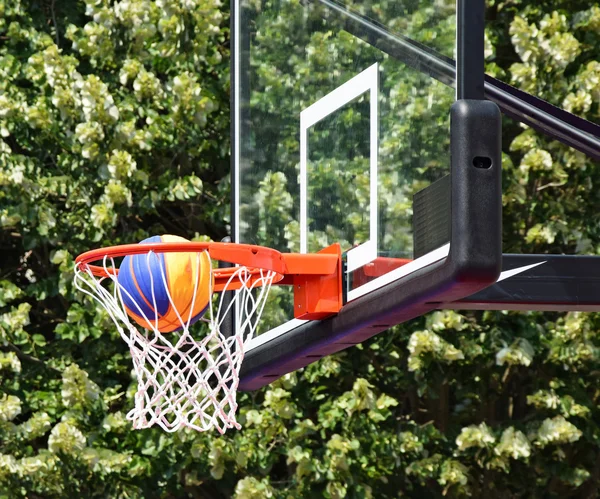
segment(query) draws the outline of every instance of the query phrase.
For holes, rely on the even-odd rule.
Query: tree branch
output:
[[[9,342],[4,344],[10,351],[14,352],[21,361],[27,361],[38,365],[60,376],[63,374],[60,371],[48,365],[43,361],[37,358],[25,353],[16,346]]]

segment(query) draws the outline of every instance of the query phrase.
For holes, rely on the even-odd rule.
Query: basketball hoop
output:
[[[341,307],[341,253],[337,245],[317,254],[283,254],[270,248],[229,243],[163,242],[124,245],[89,251],[76,258],[74,281],[76,288],[101,304],[110,316],[130,350],[138,386],[135,396],[135,407],[126,415],[136,429],[148,428],[156,424],[169,433],[185,427],[204,432],[215,427],[221,434],[230,428],[241,428],[236,419],[236,393],[239,383],[239,373],[244,354],[244,346],[255,334],[272,284],[293,284],[295,300],[294,307],[296,317],[319,319],[338,312]],[[159,254],[183,253],[199,266],[202,255],[208,254],[211,260],[238,264],[230,268],[212,268],[208,303],[201,319],[192,319],[193,302],[186,310],[180,310],[168,289],[166,265],[160,265],[159,278],[167,294],[170,310],[174,310],[177,322],[168,333],[160,330],[158,306],[151,275],[151,297],[139,300],[119,282],[118,258],[140,254],[149,268]],[[236,311],[234,331],[227,335],[226,321]],[[200,293],[195,283],[193,301]],[[132,306],[138,319],[132,321]]]

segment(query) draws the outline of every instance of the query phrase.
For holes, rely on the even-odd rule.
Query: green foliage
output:
[[[183,431],[171,435],[155,429],[132,432],[127,416],[135,391],[129,354],[105,312],[72,290],[73,257],[90,247],[134,241],[162,232],[220,238],[228,232],[228,11],[216,0],[156,0],[57,2],[0,0],[0,242],[3,252],[0,279],[0,497],[400,497],[596,497],[600,486],[599,428],[600,316],[580,313],[437,312],[392,329],[374,339],[288,375],[259,392],[239,395],[241,431],[221,436]],[[596,122],[600,112],[600,7],[579,1],[520,2],[490,1],[486,51],[490,73]],[[505,119],[504,175],[505,251],[600,253],[600,170],[596,162]],[[254,206],[274,222],[256,229],[259,239],[273,227],[282,242],[296,229],[286,218],[292,203],[281,175],[261,178]],[[427,8],[415,8],[409,24],[398,18],[396,29],[443,48],[448,40],[433,40],[434,27],[444,23]],[[404,151],[429,161],[439,157],[444,145],[423,137]],[[321,50],[328,50],[327,40],[311,40],[315,54],[305,71],[332,78]],[[265,113],[278,104],[278,89],[287,82],[265,68],[262,78],[272,86],[272,98],[262,102]],[[264,320],[278,324],[285,294],[276,290]],[[394,165],[392,133],[381,149],[390,153],[384,169]],[[271,58],[290,58],[289,45],[271,50]],[[281,147],[279,157],[293,165],[297,152]],[[405,193],[392,193],[386,201],[401,207]],[[417,106],[429,95],[426,91],[414,101],[416,117],[425,110]],[[400,120],[394,133],[402,135],[411,124]],[[388,109],[405,101],[392,92]],[[379,12],[390,12],[388,2],[381,2]]]

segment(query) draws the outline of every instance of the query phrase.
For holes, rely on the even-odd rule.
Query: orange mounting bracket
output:
[[[294,317],[303,320],[319,320],[337,314],[343,305],[342,261],[341,246],[336,243],[312,255],[311,262],[311,268],[307,268],[305,254],[283,254],[287,269],[286,277],[277,284],[292,284],[294,293]],[[297,263],[300,264],[296,270]]]

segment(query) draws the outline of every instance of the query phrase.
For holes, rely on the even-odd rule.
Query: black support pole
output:
[[[484,55],[485,11],[485,0],[457,0],[457,50],[456,83],[456,98],[480,100],[484,99],[485,60]]]

